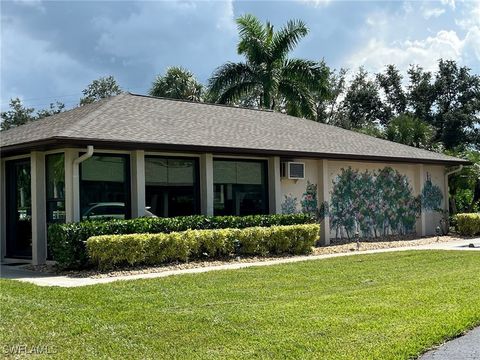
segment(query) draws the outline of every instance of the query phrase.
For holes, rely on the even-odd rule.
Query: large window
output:
[[[199,193],[198,170],[198,162],[196,159],[180,158],[172,158],[149,156],[145,158],[146,206],[148,211],[157,216],[166,217],[170,217],[197,214],[199,213]]]
[[[267,165],[265,161],[236,161],[219,159],[214,161],[213,165],[214,181],[214,215],[240,215],[263,214],[268,213],[268,203],[266,173],[266,167]]]
[[[6,171],[6,233],[7,239],[6,248],[7,256],[12,257],[27,258],[31,258],[32,250],[32,234],[31,211],[31,168],[30,159],[24,159],[20,160],[6,161],[5,165]]]
[[[46,162],[46,190],[47,212],[47,223],[62,223],[66,221],[65,212],[65,170],[64,153],[59,153],[57,154],[47,155],[45,160]]]
[[[93,156],[80,164],[80,198],[81,214],[82,220],[88,219],[92,220],[96,219],[115,218],[121,219],[130,217],[130,182],[129,155],[124,155],[108,154],[102,155],[98,154]]]

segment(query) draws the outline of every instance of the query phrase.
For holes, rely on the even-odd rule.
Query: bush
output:
[[[458,232],[462,235],[467,236],[471,236],[475,235],[480,234],[480,213],[465,213],[461,214],[458,214],[454,216],[456,223],[456,228]]]
[[[238,216],[204,216],[200,215],[170,218],[139,218],[127,220],[87,221],[78,223],[60,224],[54,224],[49,227],[48,236],[48,243],[52,256],[60,268],[81,268],[87,266],[88,262],[85,246],[85,242],[89,237],[101,235],[151,233],[149,234],[168,233],[190,230],[198,230],[232,228],[262,227],[292,225],[311,223],[315,221],[310,215],[302,214],[294,214],[290,215],[260,215]],[[215,247],[218,239],[211,238],[209,247]]]
[[[297,225],[264,227],[253,227],[241,229],[187,230],[188,231],[154,234],[103,235],[90,237],[86,243],[87,253],[92,262],[101,268],[109,268],[116,265],[157,265],[162,263],[200,259],[207,257],[216,258],[236,255],[256,255],[305,254],[311,252],[313,246],[318,239],[320,226],[316,224]]]

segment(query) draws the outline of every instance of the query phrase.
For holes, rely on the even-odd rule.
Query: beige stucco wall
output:
[[[285,195],[296,199],[296,212],[301,212],[301,202],[308,183],[317,184],[317,197],[319,205],[323,200],[330,203],[333,183],[343,168],[351,167],[362,172],[366,170],[374,171],[382,169],[387,166],[397,170],[402,174],[406,175],[415,196],[419,195],[426,179],[430,177],[433,183],[440,188],[444,196],[441,206],[445,209],[445,199],[444,166],[415,164],[366,162],[353,161],[295,158],[288,161],[296,161],[305,163],[305,179],[299,180],[291,180],[284,178],[280,178],[280,157],[260,158],[269,161],[269,205],[271,213],[281,213],[281,205],[285,200]],[[132,211],[134,215],[140,215],[138,209],[144,209],[144,170],[142,164],[145,153],[141,151],[119,151],[95,149],[95,152],[130,153],[132,160],[132,203],[137,210]],[[214,154],[174,154],[178,156],[200,156],[200,173],[202,213],[207,214],[213,213],[213,195],[212,162]],[[33,164],[38,170],[32,180],[32,196],[38,196],[34,216],[37,222],[44,221],[45,211],[44,188],[45,174],[41,160],[46,153],[34,153],[26,156],[32,157]],[[77,207],[73,194],[73,189],[78,187],[78,178],[75,183],[72,174],[72,163],[79,153],[79,149],[61,149],[54,152],[65,151],[66,167],[66,185],[65,189],[67,221],[73,221],[73,208]],[[439,213],[424,211],[417,221],[416,230],[417,234],[424,235],[434,234],[441,218]],[[36,224],[34,230],[34,262],[39,263],[44,262],[45,256],[44,246],[45,242],[45,228]],[[322,223],[322,238],[324,243],[329,243],[329,238],[335,238],[335,229],[330,229],[328,220]],[[2,222],[0,257],[4,256],[6,239],[5,232],[5,213],[2,209],[0,216]],[[0,171],[2,195],[5,193],[5,186],[4,171]],[[0,201],[3,209],[5,207],[4,196],[1,196]],[[3,170],[5,159],[2,159],[1,165]]]
[[[281,179],[281,187],[282,203],[285,203],[285,196],[297,198],[297,211],[301,211],[301,206],[300,204],[308,182],[318,185],[318,200],[319,204],[324,200],[330,203],[332,191],[336,180],[342,169],[346,169],[350,167],[361,172],[368,170],[372,172],[380,170],[386,167],[390,167],[406,176],[414,196],[418,196],[421,192],[427,177],[431,178],[432,182],[440,188],[444,197],[440,207],[445,208],[445,201],[444,166],[401,163],[348,161],[338,160],[315,160],[298,158],[290,161],[297,161],[305,163],[305,180],[291,180],[284,178]],[[422,210],[422,215],[417,219],[416,232],[419,235],[430,235],[434,234],[441,218],[441,214],[431,211]],[[336,230],[327,226],[327,232],[326,236],[330,238],[335,238]],[[322,171],[325,176],[326,181],[322,183]],[[326,169],[321,168],[326,165]]]
[[[430,176],[432,183],[437,186],[442,190],[443,198],[441,205],[441,209],[445,209],[446,203],[445,175],[445,170],[444,166],[432,165],[424,165],[425,177]],[[436,234],[436,229],[442,217],[442,215],[438,212],[429,211],[425,211],[425,227],[426,235]]]
[[[285,201],[285,196],[291,197],[297,199],[297,212],[301,212],[301,207],[300,203],[303,195],[306,190],[307,183],[309,182],[314,184],[318,184],[318,160],[306,159],[296,158],[298,159],[292,159],[289,161],[301,162],[305,163],[305,179],[301,180],[291,180],[287,178],[281,178],[280,185],[281,183],[281,199],[282,205]]]

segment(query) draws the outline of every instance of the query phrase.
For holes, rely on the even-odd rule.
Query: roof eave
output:
[[[4,157],[35,150],[42,151],[63,147],[76,147],[92,145],[106,149],[126,149],[130,150],[137,149],[166,151],[181,152],[211,152],[225,154],[266,155],[270,156],[318,158],[336,160],[370,161],[375,162],[419,163],[426,164],[457,165],[471,165],[470,161],[462,159],[449,160],[435,159],[425,159],[405,157],[393,157],[366,155],[293,151],[283,150],[256,149],[248,148],[234,148],[217,146],[163,144],[144,142],[100,140],[96,139],[89,139],[53,137],[48,139],[33,141],[15,145],[0,147],[0,156]]]

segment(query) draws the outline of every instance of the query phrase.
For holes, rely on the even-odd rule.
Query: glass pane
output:
[[[168,180],[169,184],[194,184],[194,160],[168,159]]]
[[[46,155],[46,175],[47,195],[47,199],[64,199],[65,183],[65,177],[64,154],[59,152],[59,154]]]
[[[98,211],[94,218],[128,218],[130,211],[130,197],[129,170],[129,160],[128,156],[122,155],[113,155],[105,156],[97,155],[81,163],[81,173],[80,196],[81,209],[82,219],[90,218],[90,214],[98,207],[104,207],[103,213]],[[121,214],[111,214],[108,207],[120,208]]]
[[[213,178],[215,184],[222,183],[237,183],[237,178],[236,161],[227,161],[215,160],[213,164]]]
[[[239,215],[262,214],[268,212],[267,195],[266,172],[266,164],[262,161],[240,161],[216,160],[214,163],[214,211],[215,215]]]
[[[156,157],[148,157],[145,159],[146,169],[146,187],[145,196],[147,211],[157,216],[168,217],[197,214],[199,213],[199,204],[198,197],[199,185],[196,174],[197,164],[197,159],[164,158]]]
[[[80,164],[82,164],[82,180],[93,181],[100,181],[121,182],[125,182],[124,159],[125,158],[113,156],[93,156]]]
[[[31,225],[31,182],[30,159],[26,160],[10,161],[6,161],[6,217],[7,255],[13,257],[31,257],[32,232]]]
[[[167,184],[168,180],[167,167],[168,169],[168,160],[163,158],[146,157],[145,160],[145,180],[146,184]]]
[[[63,223],[66,221],[65,206],[65,202],[63,201],[47,201],[47,223]]]
[[[254,184],[258,185],[262,184],[262,172],[263,168],[262,163],[254,162],[237,162],[237,184]]]

